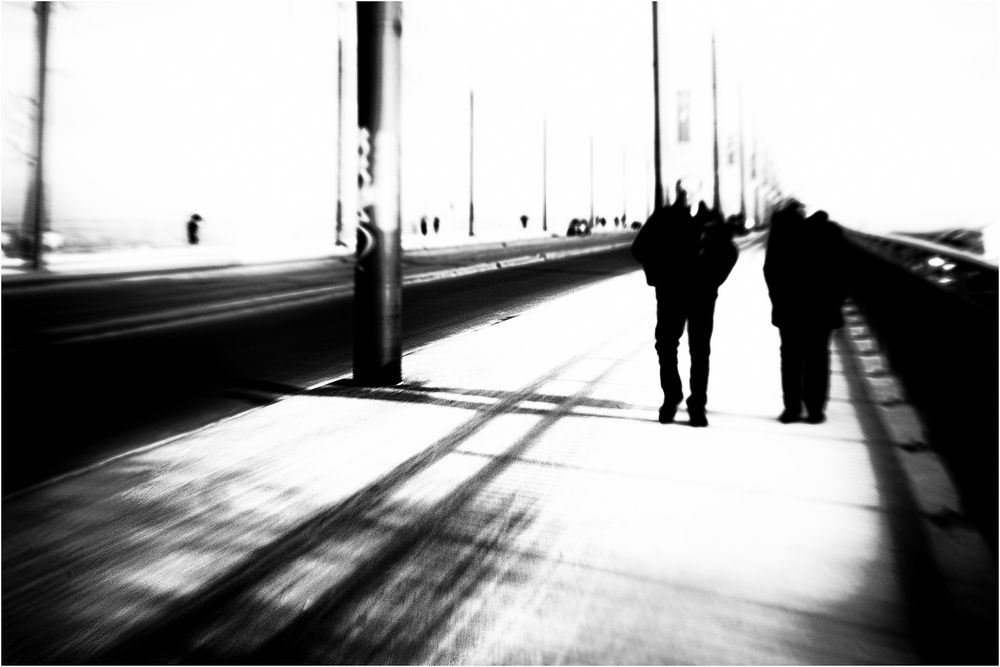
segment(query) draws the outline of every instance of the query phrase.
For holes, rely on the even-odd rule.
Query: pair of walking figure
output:
[[[632,245],[632,254],[642,265],[648,285],[655,287],[657,316],[655,341],[664,400],[657,417],[661,423],[673,423],[683,395],[677,357],[680,338],[687,326],[690,357],[690,392],[686,402],[690,426],[708,426],[706,411],[710,348],[718,290],[728,277],[739,257],[732,230],[697,197],[698,183],[691,178],[677,181],[675,204],[656,210],[641,228]],[[842,325],[840,310],[843,299],[840,250],[842,237],[840,228],[821,211],[805,219],[802,204],[790,199],[773,214],[764,271],[772,303],[772,324],[778,327],[781,339],[781,372],[784,409],[778,419],[784,424],[803,420],[816,424],[824,421],[829,382],[829,341],[832,330]]]

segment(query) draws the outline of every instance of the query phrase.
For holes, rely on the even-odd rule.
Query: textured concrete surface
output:
[[[777,332],[770,325],[760,249],[746,250],[718,301],[706,430],[690,428],[682,409],[675,424],[659,425],[653,295],[639,272],[601,282],[528,311],[407,353],[401,386],[371,390],[334,382],[21,493],[3,501],[3,659],[7,662],[273,662],[525,664],[584,663],[866,663],[960,662],[974,650],[977,625],[992,618],[995,662],[996,559],[959,520],[958,533],[931,519],[961,512],[943,469],[904,460],[920,423],[887,426],[885,408],[906,404],[856,314],[835,342],[827,423],[781,425]]]

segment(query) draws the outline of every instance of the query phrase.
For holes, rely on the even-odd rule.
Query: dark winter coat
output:
[[[844,325],[841,310],[846,295],[845,266],[845,243],[842,229],[834,222],[815,216],[805,219],[793,214],[775,215],[769,236],[764,267],[764,274],[772,304],[772,325],[779,327],[807,326],[834,329]]]
[[[738,250],[733,241],[732,232],[708,210],[704,203],[700,203],[697,213],[692,217],[687,207],[672,206],[662,208],[654,212],[639,231],[631,247],[632,255],[643,267],[647,284],[668,292],[676,290],[677,295],[716,297],[718,289],[728,276],[737,260]]]

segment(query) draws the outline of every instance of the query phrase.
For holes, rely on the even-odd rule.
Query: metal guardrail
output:
[[[942,289],[955,293],[972,302],[988,308],[997,309],[998,266],[996,262],[957,248],[899,234],[880,235],[846,229],[847,238],[919,276]]]
[[[998,384],[998,266],[971,253],[937,243],[895,235],[875,235],[848,230],[848,272],[852,297],[867,319],[912,402],[927,422],[929,444],[944,457],[963,498],[963,502],[992,548],[997,546]]]

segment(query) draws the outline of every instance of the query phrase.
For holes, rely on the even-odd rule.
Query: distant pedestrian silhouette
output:
[[[195,213],[190,218],[186,225],[188,243],[191,245],[195,245],[199,244],[200,239],[199,235],[201,218],[199,214]]]
[[[426,236],[428,232],[428,224],[426,216],[422,216],[420,220],[420,231],[423,236]]]
[[[439,233],[440,225],[440,218],[436,216],[435,216],[433,220],[433,230],[435,234]]]
[[[764,267],[764,274],[772,304],[772,324],[778,328],[781,340],[780,355],[782,391],[784,408],[778,420],[784,423],[801,421],[803,405],[806,411],[805,421],[816,424],[825,421],[825,409],[828,398],[830,369],[829,348],[832,331],[844,325],[841,310],[845,296],[843,231],[824,211],[818,211],[805,219],[802,203],[791,199],[773,214]]]
[[[520,220],[523,229],[527,229],[528,219],[529,219],[527,215],[522,215],[520,216]]]
[[[677,183],[675,204],[656,210],[641,228],[632,245],[632,254],[642,265],[648,284],[655,287],[657,314],[655,336],[664,401],[659,411],[659,422],[672,423],[683,396],[677,356],[679,341],[687,325],[691,361],[690,392],[687,405],[691,426],[707,426],[706,406],[709,369],[710,342],[714,324],[714,312],[718,289],[728,276],[739,256],[731,232],[697,197],[697,181],[681,179]]]

